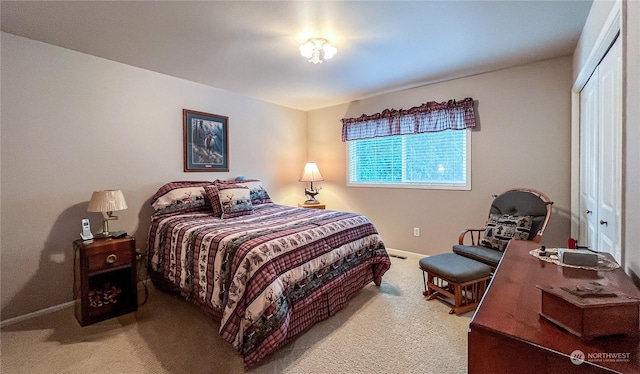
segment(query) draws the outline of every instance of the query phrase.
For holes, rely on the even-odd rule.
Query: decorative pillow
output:
[[[525,240],[529,237],[533,216],[518,216],[494,214],[490,214],[486,229],[480,243],[482,246],[495,249],[503,252],[511,239],[521,239]]]
[[[234,184],[217,184],[218,194],[222,212],[221,218],[225,219],[245,215],[253,214],[253,207],[250,196],[250,191],[248,187]]]
[[[211,207],[213,211],[213,215],[216,217],[222,217],[222,207],[219,194],[218,183],[214,184],[211,184],[204,187],[205,193],[209,201]]]
[[[248,187],[250,191],[250,196],[252,204],[255,205],[263,204],[272,202],[270,197],[263,185],[263,183],[259,180],[251,179],[235,182],[239,185]]]
[[[218,187],[222,187],[226,186],[235,185],[235,180],[224,180],[216,179],[213,183],[205,187],[205,193],[211,205],[213,211],[213,215],[217,217],[222,217],[222,205],[220,200],[219,191]]]
[[[238,176],[235,180],[225,181],[216,181],[216,183],[233,184],[249,187],[250,191],[251,201],[253,205],[265,204],[266,203],[271,203],[272,201],[269,195],[263,185],[262,180],[254,179],[247,179],[242,176]]]
[[[151,199],[151,204],[157,213],[169,213],[179,211],[189,212],[194,211],[206,211],[212,209],[205,195],[204,186],[211,184],[211,182],[203,181],[179,181],[177,182],[171,182],[164,185],[155,193]]]

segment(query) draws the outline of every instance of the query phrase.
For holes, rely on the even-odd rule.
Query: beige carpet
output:
[[[235,350],[216,333],[220,325],[210,320],[194,306],[178,298],[151,288],[149,301],[138,312],[85,327],[79,326],[70,308],[5,327],[1,331],[1,370],[2,374],[23,373],[244,373],[242,360]],[[458,316],[448,314],[449,308],[439,301],[426,301],[422,294],[422,276],[418,264],[419,256],[408,256],[407,259],[392,258],[392,267],[384,277],[382,286],[369,285],[344,309],[331,318],[320,323],[267,359],[264,364],[250,371],[257,374],[306,373],[465,373],[467,365],[466,345],[468,324],[472,313]]]

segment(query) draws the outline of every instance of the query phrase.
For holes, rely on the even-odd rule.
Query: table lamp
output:
[[[319,201],[314,197],[319,194],[319,188],[313,186],[313,182],[323,181],[324,180],[316,164],[312,162],[307,162],[305,166],[302,176],[299,181],[302,182],[310,182],[310,189],[305,188],[305,195],[308,197],[304,204],[319,204]]]
[[[101,212],[103,215],[102,232],[100,233],[94,234],[94,238],[98,238],[119,237],[126,233],[124,231],[110,232],[108,222],[110,220],[118,220],[117,216],[113,215],[114,210],[115,211],[123,210],[128,208],[123,194],[121,190],[103,190],[99,191],[94,191],[88,206],[87,211],[92,212]]]

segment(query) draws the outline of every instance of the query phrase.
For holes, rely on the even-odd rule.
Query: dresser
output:
[[[557,326],[541,316],[541,291],[535,285],[552,285],[560,287],[593,281],[613,287],[629,296],[640,297],[640,292],[621,268],[611,271],[594,271],[560,266],[542,261],[529,254],[530,250],[538,248],[539,244],[526,241],[511,241],[477,310],[470,323],[468,337],[468,373],[627,373],[640,373],[640,334],[610,336],[588,339],[583,339]]]

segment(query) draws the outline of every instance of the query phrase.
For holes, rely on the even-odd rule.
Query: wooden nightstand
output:
[[[137,287],[135,239],[131,237],[115,239],[77,240],[73,242],[74,252],[74,284],[75,314],[80,325],[84,326],[135,311],[137,310]]]
[[[298,207],[308,208],[317,209],[324,209],[326,208],[325,204],[314,204],[298,203]]]

